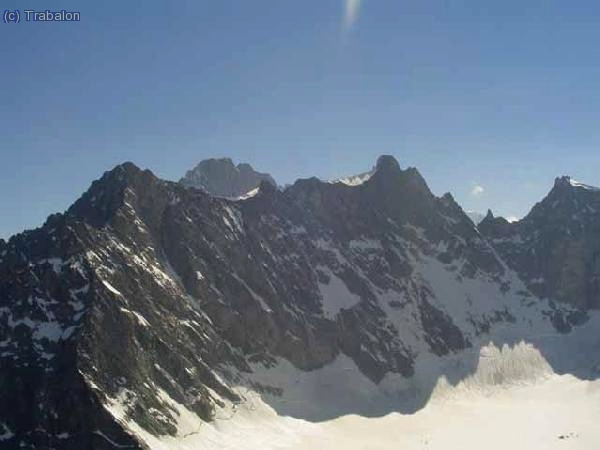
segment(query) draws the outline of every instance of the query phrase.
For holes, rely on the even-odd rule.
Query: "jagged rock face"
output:
[[[502,218],[494,218],[490,213],[480,225],[479,229],[510,267],[514,269],[532,292],[539,296],[570,304],[583,310],[600,308],[600,189],[584,185],[573,181],[568,177],[556,178],[554,186],[546,198],[536,205],[524,219],[515,223],[510,223]]]
[[[229,157],[220,159],[209,159],[201,161],[193,170],[188,171],[179,182],[185,186],[201,189],[215,196],[230,198],[235,198],[242,197],[258,187],[262,181],[266,181],[276,186],[275,180],[268,174],[255,171],[249,164],[241,163],[236,166]]]
[[[19,235],[0,245],[0,426],[5,428],[0,445],[23,444],[24,448],[104,449],[117,445],[141,447],[130,430],[142,430],[153,435],[176,435],[176,403],[208,421],[225,402],[240,401],[233,387],[251,378],[253,364],[272,364],[275,358],[285,358],[299,369],[312,370],[332,362],[341,352],[351,358],[365,375],[378,383],[388,372],[411,376],[416,358],[424,354],[444,355],[470,347],[472,341],[498,322],[517,321],[519,308],[534,297],[500,259],[450,195],[435,198],[416,169],[402,170],[393,157],[381,157],[371,178],[355,186],[325,183],[315,179],[301,180],[282,192],[264,180],[256,196],[237,201],[212,196],[203,191],[164,181],[128,162],[105,174],[64,214],[52,216],[41,229]],[[560,310],[553,309],[551,319],[569,325]]]

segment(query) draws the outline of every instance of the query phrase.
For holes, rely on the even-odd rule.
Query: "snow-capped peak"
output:
[[[568,180],[571,186],[576,187],[584,188],[584,189],[596,191],[600,191],[600,188],[582,183],[577,181],[570,178]]]
[[[342,183],[349,186],[357,186],[362,184],[370,179],[373,174],[373,171],[363,173],[349,176],[336,179],[329,181],[333,184],[338,183]]]
[[[600,188],[586,184],[580,182],[573,179],[569,176],[563,176],[555,178],[555,187],[569,187],[582,188],[589,191],[600,191]]]

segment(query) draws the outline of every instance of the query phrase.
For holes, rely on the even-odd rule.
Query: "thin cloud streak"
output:
[[[360,10],[362,0],[345,0],[345,12],[343,22],[344,31],[350,31],[353,27],[357,20]]]

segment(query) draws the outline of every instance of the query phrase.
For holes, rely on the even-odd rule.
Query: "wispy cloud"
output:
[[[480,185],[475,185],[472,189],[470,194],[474,197],[478,197],[482,195],[484,193],[485,189]]]
[[[360,10],[362,0],[345,0],[345,11],[343,21],[343,25],[344,31],[348,32],[352,29],[358,18]]]

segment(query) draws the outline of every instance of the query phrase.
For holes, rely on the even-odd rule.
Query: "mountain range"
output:
[[[66,212],[50,216],[42,227],[0,241],[0,448],[65,449],[161,449],[200,448],[212,439],[202,431],[261,402],[281,415],[315,423],[351,414],[374,418],[394,412],[413,413],[425,407],[441,377],[454,386],[477,372],[485,345],[521,349],[524,342],[532,344],[554,371],[592,380],[598,376],[596,312],[600,304],[600,190],[561,176],[549,193],[523,220],[513,223],[490,213],[476,226],[450,194],[435,197],[416,168],[403,169],[393,156],[381,156],[372,171],[333,183],[307,178],[280,190],[271,176],[227,159],[203,161],[178,183],[158,179],[153,173],[126,162],[103,174]],[[504,366],[488,367],[490,380],[507,375],[532,377],[540,362],[519,349]],[[327,389],[316,389],[317,374],[327,374]]]

